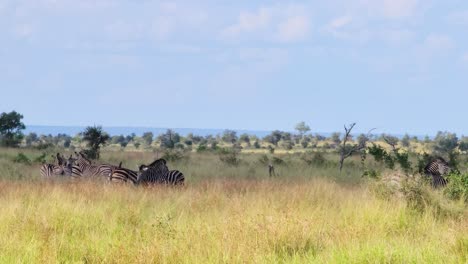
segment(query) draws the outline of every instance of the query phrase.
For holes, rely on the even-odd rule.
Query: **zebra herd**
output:
[[[136,185],[141,184],[156,184],[179,185],[183,185],[185,180],[183,173],[177,170],[169,170],[165,159],[158,159],[148,165],[141,165],[138,172],[127,168],[123,168],[121,163],[117,166],[109,164],[93,164],[86,156],[83,152],[75,153],[76,158],[72,155],[67,159],[63,156],[57,153],[56,157],[56,164],[43,164],[40,169],[40,173],[43,178],[51,178],[59,175],[68,176],[74,179],[83,177],[98,178],[104,178],[111,182],[121,182],[125,183],[130,182]],[[437,157],[429,162],[425,167],[423,171],[425,176],[432,178],[432,184],[434,188],[442,187],[446,185],[448,181],[443,177],[451,171],[449,164],[442,157]]]
[[[121,163],[117,166],[109,164],[93,164],[86,156],[83,152],[76,153],[74,158],[72,154],[68,159],[58,153],[55,157],[55,164],[43,164],[40,169],[40,173],[43,178],[51,178],[59,176],[67,176],[73,179],[78,179],[83,177],[92,178],[97,178],[106,179],[111,182],[120,182],[125,183],[130,182],[136,185],[143,184],[155,184],[178,185],[183,185],[185,180],[183,173],[177,170],[168,170],[166,159],[158,159],[148,165],[141,165],[138,172],[127,168],[123,168]]]

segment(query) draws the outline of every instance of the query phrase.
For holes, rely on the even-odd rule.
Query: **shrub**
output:
[[[218,151],[219,159],[224,163],[228,165],[235,166],[239,165],[240,163],[240,159],[238,158],[239,150],[234,148],[223,148]]]
[[[29,165],[31,164],[31,160],[24,154],[23,153],[19,153],[18,155],[13,158],[13,162],[17,163],[21,163],[24,164]]]
[[[265,165],[265,166],[269,164],[270,161],[269,160],[268,156],[264,154],[260,156],[259,160],[258,160],[260,164]]]
[[[362,177],[365,177],[373,179],[378,179],[380,177],[380,173],[374,169],[367,169],[365,170],[364,171]]]
[[[446,188],[444,190],[444,194],[449,198],[455,200],[459,200],[461,199],[468,203],[468,174],[454,173],[451,174],[447,176],[448,180],[448,184]]]
[[[196,150],[198,152],[203,152],[207,151],[207,146],[205,144],[202,144],[198,145],[198,146]]]
[[[188,158],[183,150],[179,150],[167,149],[163,152],[162,158],[168,161],[173,161],[171,162],[177,161]]]
[[[277,157],[273,157],[272,159],[272,163],[275,165],[284,165],[286,164],[284,160],[282,159]]]
[[[324,157],[322,153],[318,152],[306,151],[308,152],[303,153],[300,158],[307,164],[309,165],[313,165],[320,166],[325,165],[327,161],[325,157]]]
[[[41,153],[43,154],[39,156],[34,159],[34,162],[37,163],[46,163],[46,158],[47,154],[45,153]]]

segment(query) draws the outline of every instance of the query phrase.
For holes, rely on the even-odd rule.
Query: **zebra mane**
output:
[[[153,162],[147,166],[149,167],[153,167],[160,164],[161,163],[163,163],[165,166],[167,162],[165,161],[167,160],[160,158],[162,159],[158,159]]]
[[[443,158],[439,156],[438,156],[434,158],[434,161],[442,163],[446,165],[448,165],[448,162],[445,162],[447,161]]]
[[[75,154],[78,158],[79,159],[84,159],[88,164],[92,164],[92,163],[86,156],[82,151],[78,152],[78,154],[75,150]]]

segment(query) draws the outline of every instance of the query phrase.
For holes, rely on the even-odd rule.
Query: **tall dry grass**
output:
[[[438,217],[430,211],[419,213],[407,207],[405,201],[396,199],[386,200],[377,198],[365,187],[355,186],[347,187],[325,179],[318,178],[293,181],[281,180],[270,180],[228,179],[201,181],[183,188],[138,188],[131,186],[100,184],[92,182],[50,182],[4,181],[0,183],[0,263],[7,263],[184,263],[425,263],[466,263],[468,254],[468,228],[465,214],[454,217]]]

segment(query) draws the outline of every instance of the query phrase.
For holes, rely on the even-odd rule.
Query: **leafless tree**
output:
[[[358,142],[358,144],[354,144],[352,145],[348,144],[347,146],[348,141],[351,137],[350,135],[352,130],[356,124],[357,123],[353,123],[348,126],[344,125],[345,132],[340,149],[340,166],[339,168],[341,173],[343,167],[344,161],[347,158],[353,155],[354,153],[359,152],[365,149],[366,147],[367,140],[363,140]],[[367,138],[369,138],[370,132],[375,129],[370,129],[367,135]]]

